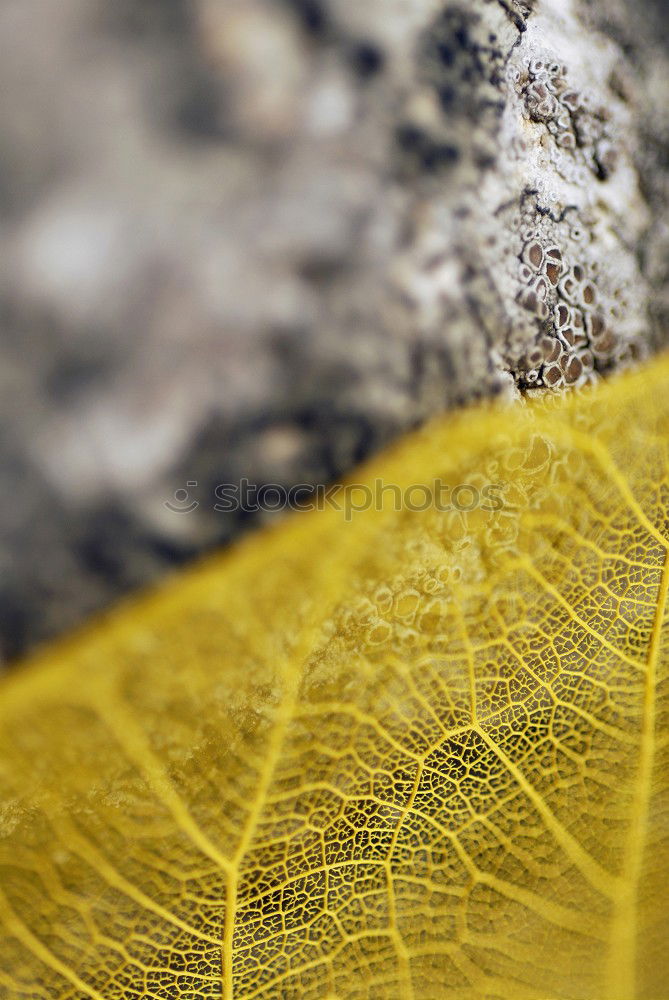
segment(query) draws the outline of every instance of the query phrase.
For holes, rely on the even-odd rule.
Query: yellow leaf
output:
[[[665,1000],[669,995],[669,780],[667,619],[669,484],[669,360],[663,359],[634,376],[551,404],[466,412],[424,429],[367,467],[359,483],[399,486],[405,504],[396,512],[393,490],[371,511],[300,514],[117,611],[99,626],[56,646],[2,683],[0,785],[0,997],[10,1000],[238,999],[243,1000],[480,1000]],[[441,481],[441,500],[459,485],[460,508],[491,485],[501,486],[502,510],[441,510],[419,501]]]

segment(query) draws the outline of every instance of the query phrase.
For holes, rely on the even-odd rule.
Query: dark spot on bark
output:
[[[26,610],[27,604],[22,601],[20,593],[12,592],[0,593],[0,653],[4,659],[13,660],[21,654],[26,646],[34,625],[30,613]]]
[[[404,156],[404,166],[429,173],[435,173],[441,169],[453,166],[460,159],[460,151],[452,144],[432,136],[425,130],[413,124],[407,123],[400,126],[397,131],[397,142]]]
[[[322,35],[329,29],[329,19],[326,4],[321,0],[286,0],[295,10],[303,26],[307,32],[315,36]]]
[[[385,65],[385,56],[382,50],[377,46],[370,42],[362,42],[354,46],[350,56],[351,66],[359,77],[363,79],[369,79],[380,73],[383,69]]]
[[[465,117],[480,125],[482,117],[490,118],[488,107],[491,100],[490,84],[498,90],[502,87],[504,56],[502,52],[489,49],[487,32],[479,40],[476,33],[481,17],[464,7],[456,7],[443,12],[424,34],[419,59],[423,80],[435,89],[443,110],[451,116]],[[495,106],[495,117],[500,113]]]
[[[455,61],[455,50],[449,45],[440,41],[437,45],[437,52],[441,62],[446,66],[452,66]]]
[[[457,93],[454,87],[447,85],[438,88],[438,95],[440,103],[444,111],[450,111],[452,108],[457,98]]]

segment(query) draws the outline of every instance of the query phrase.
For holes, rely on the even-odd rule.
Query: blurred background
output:
[[[663,0],[580,0],[491,3],[412,0],[2,0],[0,18],[0,661],[9,661],[215,545],[225,543],[259,520],[252,513],[214,511],[214,489],[221,483],[327,483],[426,417],[481,397],[523,393],[522,360],[538,326],[517,303],[516,277],[523,225],[536,218],[551,239],[582,242],[605,295],[624,303],[619,323],[627,364],[664,346],[669,304],[667,11]],[[595,160],[569,178],[524,110],[521,86],[527,60],[554,50],[576,86],[595,96],[598,148],[615,149],[617,169]]]

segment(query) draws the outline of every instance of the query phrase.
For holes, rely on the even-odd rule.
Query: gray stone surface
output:
[[[197,553],[236,536],[254,517],[213,511],[215,485],[247,479],[254,483],[326,483],[427,416],[481,397],[574,389],[638,361],[665,343],[669,322],[669,140],[667,26],[661,0],[627,4],[620,0],[287,0],[5,0],[0,11],[0,224],[2,231],[0,378],[0,650],[10,659]],[[188,483],[199,508],[188,514],[170,512],[163,504]]]

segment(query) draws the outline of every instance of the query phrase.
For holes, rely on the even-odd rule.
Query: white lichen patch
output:
[[[499,295],[506,299],[510,320],[501,354],[520,389],[558,389],[585,384],[642,357],[648,340],[647,289],[633,250],[649,225],[648,207],[641,194],[634,159],[633,106],[611,88],[611,78],[621,55],[612,41],[581,29],[575,3],[540,3],[506,66],[507,97],[500,132],[500,155],[496,174],[483,188],[478,217],[486,211],[503,224],[504,239],[487,258]]]

